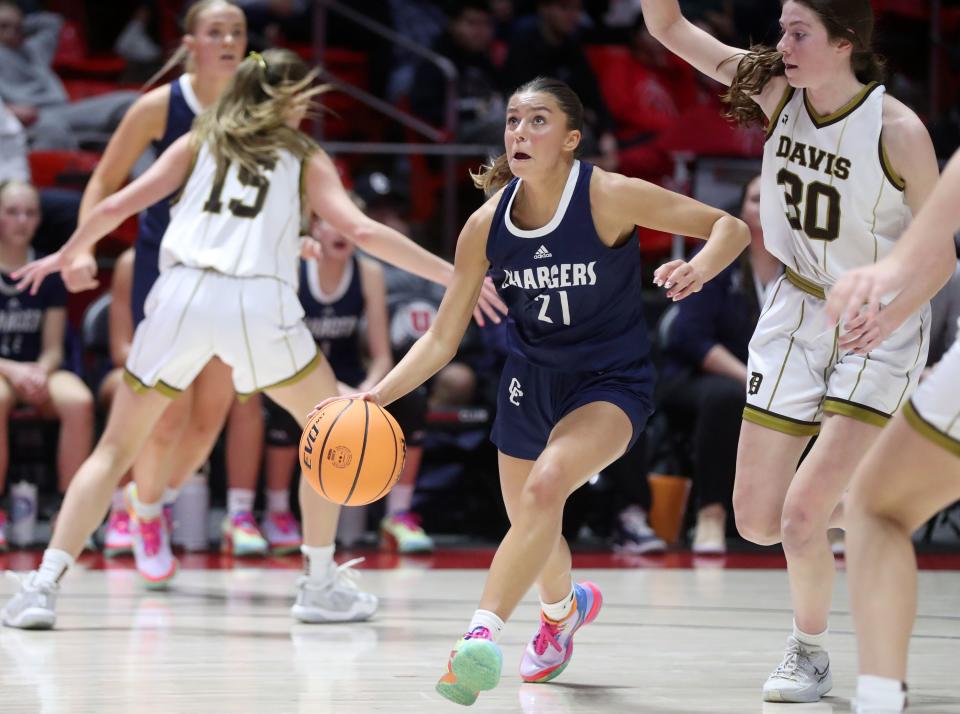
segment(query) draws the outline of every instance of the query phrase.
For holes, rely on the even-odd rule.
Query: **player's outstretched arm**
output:
[[[896,263],[896,271],[909,270],[906,279],[900,280],[900,287],[877,293],[853,307],[848,303],[838,316],[843,318],[843,329],[838,343],[841,349],[867,354],[881,343],[940,290],[954,272],[956,257],[951,232],[926,220],[920,225],[925,235],[920,241],[922,254],[914,247],[917,221],[913,220],[884,262]],[[933,144],[924,125],[914,112],[898,101],[888,96],[884,100],[883,144],[893,169],[905,183],[905,199],[914,216],[921,216],[940,176]],[[895,292],[899,294],[881,310],[881,300]],[[833,298],[834,302],[842,297],[842,293]],[[831,295],[835,293],[838,286],[833,287]],[[859,270],[850,272],[860,275]]]
[[[325,152],[318,150],[310,160],[307,173],[307,195],[312,209],[342,235],[365,251],[378,258],[419,276],[445,286],[450,286],[455,270],[448,262],[429,252],[395,230],[369,218],[350,199],[332,162]],[[483,313],[475,313],[478,322],[482,327],[484,314],[496,323],[500,321],[498,313],[506,314],[506,307],[499,298],[490,282],[483,284],[478,307]]]
[[[878,313],[882,296],[916,285],[923,291],[914,295],[915,311],[939,290],[955,269],[956,255],[953,237],[960,227],[960,152],[956,152],[948,164],[926,203],[897,242],[891,253],[874,265],[850,271],[842,276],[828,294],[826,306],[827,314],[833,322],[853,320],[865,305],[867,312]],[[897,299],[910,297],[901,292]]]
[[[678,0],[640,0],[644,18],[648,31],[668,49],[706,75],[727,86],[733,83],[740,57],[746,54],[745,50],[727,45],[683,17]],[[781,76],[772,79],[754,99],[769,118],[786,89],[787,83],[785,78]]]
[[[73,260],[85,252],[89,252],[96,242],[116,228],[128,217],[141,211],[181,187],[187,178],[194,154],[188,134],[175,141],[144,174],[118,192],[93,207],[68,240],[58,251],[37,261],[29,263],[14,274],[19,289],[28,289],[35,294],[44,277],[53,272],[57,272],[72,264]]]
[[[489,232],[494,207],[489,201],[469,218],[458,240],[454,264],[454,275],[444,295],[436,317],[430,328],[410,349],[400,362],[368,392],[355,395],[385,406],[413,390],[434,375],[454,357],[467,327],[489,265],[485,256],[487,236]],[[331,400],[327,400],[316,407],[315,413]]]
[[[708,205],[642,180],[611,173],[602,173],[596,194],[592,189],[591,195],[602,201],[601,213],[605,216],[609,211],[621,226],[627,227],[637,225],[679,235],[699,238],[707,241],[707,245],[689,261],[677,260],[666,263],[655,272],[654,281],[668,290],[667,295],[676,302],[700,290],[705,282],[709,281],[736,259],[750,243],[750,230],[743,221]]]

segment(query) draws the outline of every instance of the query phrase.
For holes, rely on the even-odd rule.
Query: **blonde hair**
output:
[[[314,153],[319,147],[309,136],[287,124],[291,113],[301,109],[309,111],[317,109],[312,98],[328,89],[326,85],[313,85],[319,70],[310,70],[298,55],[286,49],[270,49],[261,54],[251,53],[239,66],[236,73],[216,103],[204,111],[193,122],[192,139],[194,150],[208,144],[218,165],[218,175],[225,171],[227,163],[234,162],[254,174],[259,173],[259,165],[273,160],[278,150],[285,149],[302,159]]]
[[[195,34],[201,14],[212,8],[222,5],[237,8],[246,19],[241,7],[230,0],[197,0],[189,8],[184,16],[183,27],[183,35]],[[185,64],[187,72],[191,72],[195,69],[191,53],[182,42],[177,49],[167,61],[143,86],[141,91],[148,89],[175,68]]]
[[[582,131],[584,122],[584,110],[580,99],[567,84],[557,79],[541,76],[529,81],[515,90],[514,95],[533,92],[550,94],[554,99],[565,116],[568,130],[577,130]],[[469,172],[474,185],[484,191],[485,195],[490,196],[508,184],[514,177],[510,168],[508,156],[504,153],[482,166],[478,173]]]
[[[4,195],[6,194],[8,190],[17,188],[24,189],[33,194],[33,195],[39,206],[39,193],[36,187],[30,182],[17,179],[12,179],[0,182],[0,203],[2,203]]]

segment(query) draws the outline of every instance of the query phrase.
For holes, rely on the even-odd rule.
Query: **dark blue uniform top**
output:
[[[135,326],[143,319],[145,300],[159,274],[159,248],[170,219],[170,195],[149,207],[140,214],[138,236],[136,244],[131,302],[131,307]],[[165,132],[161,138],[152,142],[152,147],[158,157],[176,140],[190,131],[194,119],[196,115],[190,103],[185,95],[181,85],[181,77],[170,83],[170,92]]]
[[[498,292],[508,306],[507,329],[507,352],[538,366],[565,371],[604,371],[633,365],[645,359],[650,349],[642,309],[639,243],[633,237],[618,249],[605,246],[597,234],[591,211],[589,188],[593,165],[575,162],[554,218],[543,228],[528,231],[517,229],[508,215],[520,180],[515,178],[505,189],[495,213],[487,244],[487,256]]]
[[[348,264],[343,282],[333,295],[320,296],[315,262],[301,260],[299,297],[305,312],[305,323],[330,364],[338,380],[351,386],[357,386],[365,377],[366,372],[361,361],[358,328],[365,306],[359,262],[354,255]]]
[[[42,282],[37,295],[16,291],[16,283],[8,274],[0,273],[0,358],[24,362],[35,362],[41,354],[43,321],[44,311],[50,308],[65,308],[67,300],[66,290],[59,274],[51,274]]]

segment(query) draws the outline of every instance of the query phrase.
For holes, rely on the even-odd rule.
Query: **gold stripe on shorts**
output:
[[[303,367],[294,374],[288,377],[270,385],[259,387],[250,392],[242,393],[238,393],[237,396],[240,401],[244,401],[256,393],[291,385],[301,380],[320,365],[324,359],[323,353],[318,350],[313,358]]]
[[[823,405],[823,412],[845,416],[875,426],[884,427],[892,416],[879,410],[854,402],[834,397],[825,397]]]
[[[131,388],[136,393],[143,393],[147,391],[155,391],[169,398],[174,399],[180,395],[183,390],[178,389],[162,381],[158,381],[154,386],[148,385],[127,369],[124,367],[124,380]]]
[[[924,419],[915,408],[912,400],[908,400],[903,409],[903,413],[909,425],[922,436],[955,456],[960,457],[960,442],[947,434],[941,431]]]
[[[748,404],[744,408],[742,416],[743,420],[792,436],[813,436],[819,433],[820,423],[816,422],[808,422],[788,417]]]

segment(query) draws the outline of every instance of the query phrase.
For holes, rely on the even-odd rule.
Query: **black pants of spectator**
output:
[[[661,402],[674,428],[686,429],[690,432],[694,469],[694,486],[697,509],[714,504],[723,504],[728,513],[732,513],[732,497],[742,412],[745,405],[745,386],[738,380],[720,375],[700,374],[672,380],[663,385]]]
[[[604,475],[610,482],[612,490],[611,494],[615,502],[620,504],[616,510],[621,511],[631,505],[637,505],[649,514],[652,503],[651,490],[647,479],[648,469],[646,454],[646,434],[642,433],[630,450],[604,470]]]
[[[58,250],[67,240],[77,227],[79,209],[82,193],[78,190],[62,188],[40,188],[41,221],[33,243],[34,250],[43,255],[50,254]]]

